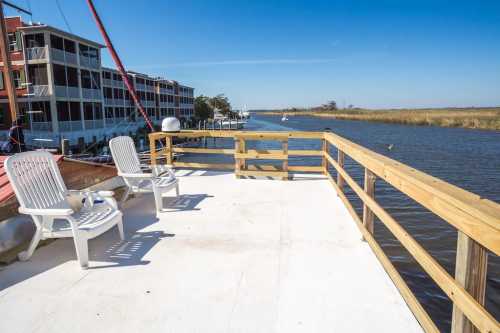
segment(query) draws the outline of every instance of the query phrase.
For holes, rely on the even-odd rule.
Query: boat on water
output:
[[[288,119],[286,113],[284,113],[281,119],[282,122],[288,121]]]

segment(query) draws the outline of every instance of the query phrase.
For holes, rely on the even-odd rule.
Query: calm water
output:
[[[450,128],[423,127],[315,118],[311,117],[290,117],[289,121],[283,123],[280,116],[264,116],[254,115],[247,127],[248,130],[294,130],[321,131],[327,128],[342,136],[382,154],[496,202],[500,202],[500,132]],[[377,200],[429,252],[453,275],[457,232],[445,222],[415,202],[382,181],[378,179],[375,193]],[[433,282],[385,227],[377,220],[375,227],[375,237],[441,330],[449,331],[450,327],[452,308],[451,302]],[[500,317],[500,259],[491,253],[489,257],[486,307],[499,321]],[[364,171],[360,166],[350,159],[346,159],[346,170],[362,186]],[[319,144],[310,140],[292,140],[289,144],[289,149],[320,149]],[[346,187],[347,196],[358,212],[362,213],[361,201]],[[319,160],[295,158],[290,160],[290,165],[320,164]],[[253,146],[260,148],[274,148],[274,143],[258,143]],[[232,146],[232,141],[217,141],[216,146]],[[182,159],[200,160],[199,156],[186,156]],[[386,147],[390,144],[394,144],[394,148],[390,151]],[[336,157],[336,151],[332,147],[331,154]],[[207,145],[212,146],[213,142],[209,141]]]

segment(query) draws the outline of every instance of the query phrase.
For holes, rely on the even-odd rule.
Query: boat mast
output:
[[[117,68],[120,73],[125,84],[129,92],[133,99],[136,106],[139,110],[146,122],[151,132],[154,132],[154,128],[152,123],[149,117],[145,111],[140,100],[137,95],[135,89],[131,83],[123,65],[120,58],[116,52],[107,32],[97,12],[92,0],[87,0],[87,3],[93,15],[97,25],[104,39],[106,45],[114,61]]]

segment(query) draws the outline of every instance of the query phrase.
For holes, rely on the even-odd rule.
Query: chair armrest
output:
[[[69,208],[65,209],[39,209],[27,208],[19,207],[19,212],[22,214],[32,215],[47,216],[58,216],[62,217],[69,216],[75,212],[73,210]]]
[[[119,176],[126,178],[141,178],[146,179],[155,177],[153,175],[153,174],[134,173],[123,173],[119,172],[118,175]]]

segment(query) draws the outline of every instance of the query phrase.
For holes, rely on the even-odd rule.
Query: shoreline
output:
[[[293,116],[305,116],[329,118],[341,120],[349,120],[379,122],[383,123],[422,126],[431,126],[455,128],[481,129],[483,130],[500,131],[500,107],[493,107],[489,108],[472,108],[440,109],[411,109],[371,110],[361,109],[330,111],[301,110],[295,111],[284,110],[276,111],[260,111],[255,114],[263,115],[282,116],[285,112],[288,117]]]

